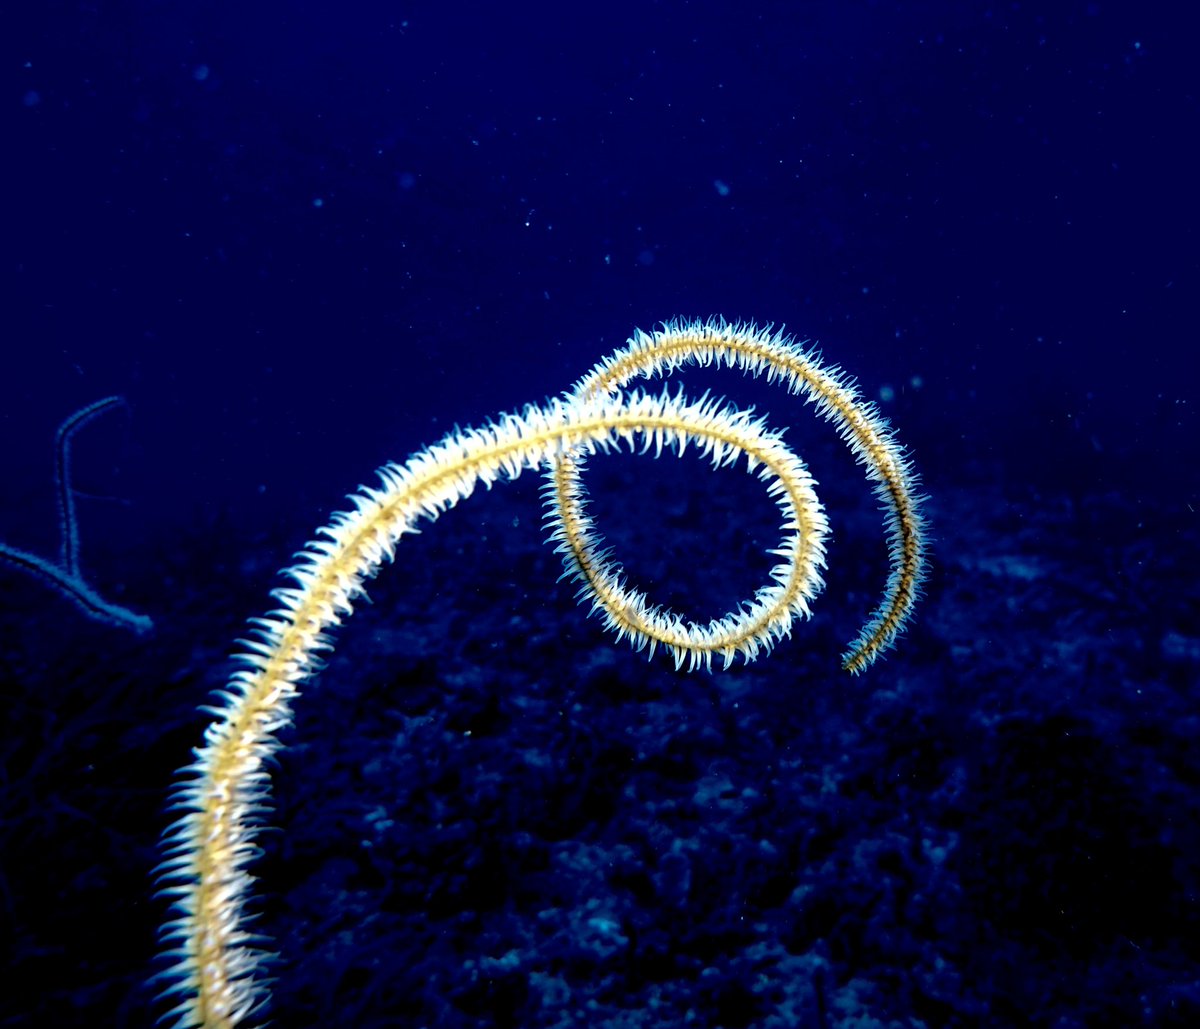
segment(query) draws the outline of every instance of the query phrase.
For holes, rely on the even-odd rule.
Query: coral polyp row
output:
[[[370,579],[392,558],[402,538],[444,514],[476,490],[536,468],[545,468],[550,537],[585,602],[616,636],[651,654],[661,648],[688,669],[757,659],[789,635],[796,620],[807,618],[822,585],[829,524],[805,465],[761,419],[706,397],[692,402],[680,393],[627,390],[632,379],[665,376],[685,364],[721,364],[781,381],[837,425],[885,503],[892,568],[883,600],[842,661],[845,668],[859,673],[893,643],[909,617],[923,578],[922,525],[913,472],[885,422],[842,372],[827,369],[790,339],[766,330],[712,321],[668,324],[655,334],[640,334],[590,372],[567,397],[502,416],[481,427],[456,431],[402,463],[381,468],[376,486],[362,487],[298,555],[266,616],[252,620],[231,679],[208,709],[215,718],[173,792],[176,820],[167,833],[159,880],[172,909],[163,934],[169,966],[163,974],[174,1005],[165,1017],[179,1028],[233,1029],[260,1014],[267,999],[265,942],[246,929],[258,835],[266,818],[269,789],[268,768],[299,692],[333,647],[335,630],[352,614]],[[769,553],[778,559],[766,584],[732,613],[699,625],[657,605],[629,583],[589,519],[581,471],[589,455],[616,449],[681,452],[695,446],[716,466],[741,463],[762,482],[780,512],[782,539]]]

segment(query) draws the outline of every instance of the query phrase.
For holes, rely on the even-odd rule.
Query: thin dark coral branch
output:
[[[79,560],[80,545],[71,475],[71,454],[74,435],[99,416],[125,405],[123,397],[113,396],[98,401],[75,412],[62,423],[56,431],[54,473],[60,536],[60,557],[57,563],[27,551],[0,542],[0,560],[49,585],[93,620],[139,633],[147,632],[154,626],[150,618],[103,598],[82,577]]]

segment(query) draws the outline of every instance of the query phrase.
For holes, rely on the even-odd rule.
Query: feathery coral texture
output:
[[[167,1016],[178,1026],[233,1027],[247,1020],[266,999],[260,941],[245,928],[256,835],[266,809],[269,759],[278,747],[276,732],[290,721],[292,699],[332,645],[329,633],[350,615],[367,582],[422,519],[432,521],[472,493],[477,484],[515,478],[527,469],[546,466],[551,536],[581,592],[617,636],[651,652],[661,645],[681,664],[710,666],[712,658],[753,660],[787,635],[821,589],[828,524],[805,466],[762,421],[711,399],[623,390],[631,378],[666,375],[685,363],[720,363],[782,381],[832,420],[864,466],[887,510],[892,571],[881,604],[842,662],[857,674],[891,645],[911,613],[923,576],[921,524],[913,474],[885,422],[843,373],[826,368],[786,337],[752,327],[710,322],[668,324],[652,335],[640,334],[589,373],[568,397],[503,416],[481,428],[458,431],[401,464],[381,468],[378,487],[363,487],[285,572],[292,583],[274,591],[275,610],[253,621],[238,670],[211,709],[214,720],[174,793],[178,819],[168,831],[160,876],[174,916],[164,929],[170,961],[166,994],[179,999]],[[605,552],[588,516],[579,472],[587,455],[621,446],[645,450],[696,446],[718,466],[744,459],[749,470],[765,483],[782,516],[783,541],[771,553],[781,559],[752,600],[704,626],[656,606],[626,584],[621,569]]]

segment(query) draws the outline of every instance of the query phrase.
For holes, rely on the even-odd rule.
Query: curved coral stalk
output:
[[[290,584],[274,591],[275,609],[254,621],[240,655],[241,666],[210,710],[216,716],[175,790],[176,821],[168,831],[160,876],[174,916],[163,930],[171,962],[166,993],[181,999],[168,1015],[178,1027],[232,1028],[246,1020],[266,998],[261,942],[245,928],[256,836],[264,817],[268,788],[267,763],[279,746],[277,732],[290,721],[292,700],[332,646],[330,633],[350,615],[367,582],[393,554],[400,539],[468,497],[479,482],[489,485],[538,466],[568,468],[550,486],[556,509],[565,512],[553,535],[587,596],[617,634],[648,650],[661,645],[692,667],[719,657],[753,659],[788,634],[795,617],[805,617],[822,584],[827,522],[805,466],[761,420],[706,398],[691,403],[681,395],[622,392],[617,386],[634,374],[661,374],[683,360],[722,360],[772,374],[800,365],[801,358],[777,338],[708,323],[700,326],[669,326],[655,337],[638,336],[570,397],[501,417],[481,428],[458,431],[399,465],[389,464],[379,471],[379,486],[361,488],[286,570]],[[582,457],[621,446],[660,450],[696,446],[717,465],[744,459],[749,470],[762,480],[781,511],[783,540],[771,553],[782,559],[753,600],[721,619],[699,626],[654,606],[623,582],[618,568],[598,553],[574,472]],[[912,479],[877,415],[862,405],[844,378],[811,370],[788,380],[812,383],[829,416],[844,422],[882,490],[902,493]],[[914,597],[920,580],[919,520],[915,501],[899,500],[894,547],[906,559],[893,577],[891,592]],[[894,599],[871,632],[872,639],[895,634],[911,606]],[[655,344],[679,342],[653,353]]]
[[[925,576],[925,546],[917,478],[903,448],[896,442],[892,429],[873,404],[863,400],[850,376],[835,367],[825,367],[814,352],[805,350],[790,337],[748,324],[732,324],[719,320],[670,322],[651,334],[637,332],[628,344],[600,362],[576,384],[572,396],[616,395],[634,378],[666,377],[687,365],[722,365],[779,382],[791,393],[800,394],[825,419],[832,422],[866,472],[885,511],[891,572],[878,607],[842,657],[843,668],[857,675],[892,645],[909,620]],[[591,584],[612,623],[613,615],[605,600],[611,591],[611,575],[619,575],[619,568],[596,561],[600,543],[585,514],[577,467],[569,454],[552,468],[546,490],[551,519],[569,570]],[[710,644],[728,660],[730,655],[720,639]]]

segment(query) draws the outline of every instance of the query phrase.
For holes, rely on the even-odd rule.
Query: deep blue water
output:
[[[543,534],[535,480],[480,495],[404,546],[298,710],[280,766],[258,904],[280,957],[273,1024],[499,1026],[1188,1025],[1200,1017],[1200,719],[1199,207],[1195,17],[1187,5],[1092,2],[462,4],[164,3],[32,3],[6,15],[0,542],[55,559],[55,430],[75,411],[113,394],[126,399],[73,438],[82,575],[98,593],[155,621],[144,636],[92,620],[24,569],[0,562],[0,968],[0,1026],[146,1025],[154,1016],[155,929],[165,916],[151,881],[169,786],[207,724],[197,709],[229,674],[227,657],[284,566],[357,484],[449,431],[560,393],[640,326],[711,316],[782,325],[854,376],[909,449],[929,502],[931,578],[913,626],[888,658],[852,680],[836,664],[888,575],[875,504],[860,472],[808,410],[733,376],[685,378],[754,405],[809,456],[835,527],[827,589],[814,620],[762,664],[691,677],[611,643],[574,603]],[[766,576],[775,517],[759,492],[729,474],[666,459],[595,462],[597,514],[637,579],[705,616],[734,605]]]

